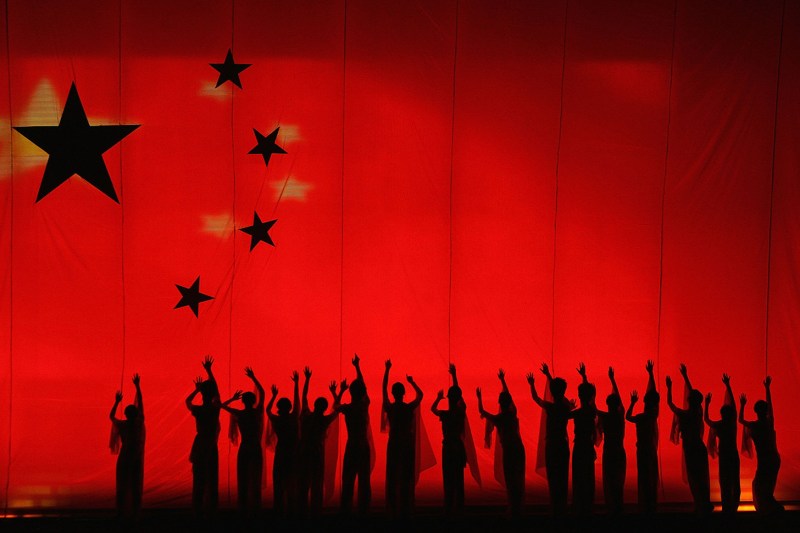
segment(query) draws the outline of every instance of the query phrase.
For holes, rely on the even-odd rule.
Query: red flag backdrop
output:
[[[322,394],[327,380],[352,375],[349,358],[360,353],[371,394],[377,400],[384,357],[393,357],[397,376],[412,373],[426,392],[423,414],[433,439],[441,433],[428,409],[438,388],[447,387],[447,361],[457,363],[469,404],[472,429],[480,428],[472,390],[481,384],[494,407],[497,367],[504,366],[519,410],[528,459],[528,503],[546,502],[545,480],[534,473],[539,411],[530,400],[524,374],[545,360],[568,379],[574,397],[577,362],[585,361],[602,399],[609,392],[605,367],[614,364],[623,396],[645,386],[644,360],[657,360],[659,383],[684,360],[696,387],[722,401],[721,372],[731,373],[734,392],[761,398],[764,373],[772,373],[779,445],[783,460],[777,491],[781,499],[800,499],[800,417],[794,416],[800,373],[800,214],[800,157],[800,5],[794,2],[636,0],[535,2],[484,0],[400,1],[105,1],[7,0],[0,14],[0,495],[7,508],[113,506],[114,458],[107,452],[108,412],[119,384],[132,400],[131,374],[141,372],[148,428],[144,505],[188,506],[191,478],[188,457],[194,426],[183,404],[205,353],[213,354],[223,394],[247,384],[242,367],[251,364],[263,381],[289,393],[291,370],[313,367],[312,395]],[[35,204],[47,156],[10,126],[57,125],[71,82],[75,82],[91,124],[142,124],[104,157],[122,204],[117,205],[76,176]],[[681,480],[679,449],[667,442],[669,416],[661,409],[663,501],[689,501],[689,489]],[[491,477],[491,452],[479,451],[485,487],[467,481],[470,502],[501,502],[504,493]],[[253,127],[266,134],[277,126],[287,155],[273,155],[269,166],[248,151],[255,145]],[[214,300],[200,305],[200,317],[174,307],[180,296],[174,284],[189,286],[196,277]],[[277,223],[271,232],[276,248],[261,243],[250,253],[248,236],[233,229],[251,225],[254,210]],[[214,68],[232,46],[236,62],[254,64],[241,74],[243,90],[217,82]],[[221,438],[221,492],[235,498],[235,451]],[[439,503],[440,472],[432,468],[421,475],[420,501]],[[635,499],[634,431],[628,429],[627,499]],[[377,436],[376,485],[382,487],[385,436]],[[743,459],[744,499],[748,501],[755,462]]]

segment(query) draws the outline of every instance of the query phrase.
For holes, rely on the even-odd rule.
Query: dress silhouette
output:
[[[326,466],[325,462],[326,456],[325,449],[328,429],[334,421],[338,415],[337,410],[340,404],[341,397],[346,387],[344,380],[337,395],[335,381],[331,382],[329,389],[333,398],[333,411],[329,414],[325,413],[328,408],[328,402],[326,398],[320,397],[315,400],[313,411],[308,408],[308,389],[312,372],[307,366],[304,371],[305,380],[303,385],[299,451],[300,456],[299,467],[300,505],[301,514],[308,514],[310,497],[310,511],[312,515],[317,516],[321,514],[323,502],[323,490],[325,478]]]
[[[567,425],[571,410],[575,407],[565,397],[567,382],[561,378],[553,378],[547,365],[542,363],[541,372],[547,377],[547,385],[553,398],[552,402],[541,399],[536,391],[533,372],[528,374],[527,378],[533,400],[543,409],[546,417],[545,430],[545,464],[550,498],[553,512],[555,516],[561,516],[565,513],[567,505],[570,453],[567,432]]]
[[[413,509],[415,494],[416,448],[416,419],[423,394],[411,375],[407,375],[407,380],[416,393],[412,402],[404,403],[405,387],[400,381],[392,385],[392,400],[389,396],[388,383],[392,360],[386,360],[382,386],[382,409],[388,423],[389,433],[386,460],[386,504],[388,513],[391,518],[409,518]]]
[[[486,442],[487,448],[491,443],[491,433],[493,429],[497,429],[496,445],[502,446],[502,468],[510,514],[513,518],[520,516],[525,493],[525,449],[521,438],[517,410],[505,380],[505,373],[501,368],[497,374],[503,388],[498,399],[500,411],[496,414],[488,413],[483,406],[481,388],[476,389],[479,414],[487,421]]]
[[[685,365],[681,364],[680,369],[686,388],[689,392],[687,409],[680,408],[675,405],[672,398],[672,382],[670,376],[666,377],[667,391],[667,404],[678,419],[678,425],[686,467],[687,476],[694,503],[695,511],[701,513],[708,513],[713,510],[713,506],[710,502],[710,482],[708,456],[707,449],[703,440],[704,427],[703,418],[703,395],[697,390],[692,388]]]
[[[652,360],[648,360],[646,367],[648,378],[647,388],[644,397],[644,408],[642,413],[633,416],[634,407],[638,400],[638,394],[635,389],[631,394],[631,402],[626,413],[626,419],[635,424],[637,439],[637,458],[638,504],[641,511],[647,514],[653,514],[656,509],[659,478],[658,459],[658,421],[660,397],[656,389],[653,371],[654,365]]]
[[[273,464],[273,507],[278,515],[291,514],[297,510],[297,497],[298,493],[297,476],[297,454],[299,438],[299,418],[300,414],[299,389],[299,375],[297,371],[292,373],[293,388],[293,402],[286,398],[282,398],[277,401],[277,413],[272,412],[278,392],[277,386],[272,385],[271,389],[272,395],[266,409],[267,414],[276,440]]]
[[[115,401],[109,415],[112,423],[112,430],[111,447],[112,453],[118,453],[116,468],[116,505],[119,516],[126,518],[133,518],[137,516],[141,508],[143,485],[145,433],[143,404],[139,374],[134,374],[133,381],[136,391],[134,404],[126,406],[124,410],[125,419],[116,418],[117,408],[122,399],[122,393],[118,391],[115,397]]]
[[[237,456],[237,499],[239,510],[245,514],[252,515],[260,508],[263,466],[263,450],[261,444],[264,427],[264,389],[251,368],[247,367],[245,371],[246,376],[252,380],[256,393],[237,390],[232,398],[221,404],[221,407],[230,413],[234,426],[231,436],[234,443],[239,439],[239,448]],[[229,404],[240,399],[245,409],[230,408]]]
[[[369,406],[370,402],[360,365],[360,359],[356,353],[352,362],[358,376],[349,386],[351,403],[341,405],[338,410],[344,415],[347,434],[342,470],[341,509],[344,514],[349,514],[352,509],[354,492],[356,480],[358,481],[358,512],[363,515],[368,511],[371,500],[371,488],[370,479],[372,464],[372,456],[371,433],[369,419]]]
[[[774,492],[781,463],[781,459],[777,449],[773,407],[771,396],[771,377],[768,376],[764,381],[766,400],[758,400],[753,407],[758,419],[754,421],[747,421],[744,417],[744,410],[746,403],[746,396],[742,393],[740,400],[739,422],[744,425],[746,436],[755,444],[757,459],[757,466],[755,476],[752,483],[752,489],[755,508],[759,513],[766,514],[783,511],[784,507],[774,498]]]
[[[589,382],[586,373],[585,365],[581,363],[578,369],[583,381],[578,385],[579,407],[569,412],[569,416],[574,422],[574,439],[572,457],[572,474],[573,504],[577,513],[583,516],[591,513],[594,500],[595,484],[595,462],[596,458],[595,445],[597,441],[597,409],[595,404],[596,392],[595,386]]]
[[[708,393],[706,397],[704,412],[704,419],[709,428],[709,452],[712,457],[718,455],[718,468],[721,500],[723,513],[730,514],[737,512],[740,501],[740,460],[737,445],[737,415],[735,402],[728,374],[723,374],[722,380],[726,388],[724,404],[720,410],[721,419],[716,421],[711,419],[709,415],[709,407],[712,395]]]
[[[195,389],[186,399],[185,403],[190,412],[195,419],[196,427],[196,435],[193,442],[190,455],[190,461],[192,465],[193,483],[192,488],[192,505],[194,513],[197,518],[215,515],[218,505],[218,448],[220,401],[218,387],[212,371],[213,359],[208,356],[204,359],[203,366],[207,375],[206,381],[199,377],[195,379]],[[192,403],[197,394],[201,394],[202,404],[198,406]]]
[[[609,514],[616,516],[621,514],[624,499],[623,495],[626,472],[626,453],[624,447],[625,411],[614,376],[613,368],[609,367],[608,374],[612,387],[612,392],[606,399],[607,412],[598,410],[598,426],[603,437],[602,468],[602,474],[604,498]]]
[[[464,506],[464,473],[468,460],[465,440],[468,429],[466,423],[466,406],[461,388],[459,387],[455,365],[450,364],[448,369],[454,383],[447,391],[448,410],[439,409],[439,404],[444,398],[444,392],[440,390],[431,408],[432,412],[438,417],[442,425],[443,440],[442,445],[442,473],[445,515],[450,516],[462,513]]]

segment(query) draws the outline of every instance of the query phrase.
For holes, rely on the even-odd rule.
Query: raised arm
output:
[[[539,396],[536,390],[535,385],[535,380],[533,372],[529,372],[526,376],[528,384],[529,384],[530,388],[531,395],[534,402],[542,408],[544,408],[546,404]]]
[[[422,400],[423,396],[423,392],[417,384],[412,376],[408,375],[407,374],[406,378],[409,384],[411,385],[415,392],[415,397],[409,404],[413,409],[419,406]]]
[[[297,371],[293,371],[292,375],[293,387],[293,400],[291,414],[299,418],[300,412],[299,386],[299,374]]]
[[[437,393],[436,399],[434,401],[431,407],[431,411],[437,416],[441,415],[442,411],[438,409],[439,404],[444,397],[444,391],[440,389]]]
[[[685,364],[681,363],[679,367],[680,372],[684,380],[685,386],[687,390],[692,390],[692,386],[688,376],[688,372],[687,368]]]
[[[302,412],[305,413],[309,411],[308,400],[308,395],[309,383],[312,373],[309,367],[307,365],[304,369],[304,383],[302,393]]]
[[[710,426],[712,426],[716,423],[710,419],[709,412],[709,408],[712,397],[712,395],[709,391],[705,398],[704,405],[703,418],[705,423]]]
[[[626,419],[630,422],[635,422],[635,418],[633,414],[634,407],[638,400],[638,392],[635,390],[633,390],[630,395],[630,404],[626,412]]]
[[[274,383],[271,387],[271,396],[269,401],[266,407],[266,413],[270,418],[274,418],[276,416],[273,412],[273,408],[278,392],[278,388]]]
[[[206,355],[202,364],[207,374],[207,378],[213,388],[213,395],[219,402],[219,391],[217,383],[213,374],[212,367],[214,360],[210,355]]]
[[[191,411],[193,406],[192,401],[200,392],[201,385],[203,381],[202,377],[198,377],[194,381],[195,389],[189,394],[185,400],[186,407]]]
[[[265,391],[262,385],[256,377],[251,367],[246,367],[245,370],[246,376],[252,380],[254,385],[256,389],[256,403],[254,408],[260,411],[263,408],[265,396]]]
[[[652,360],[648,360],[646,364],[646,370],[648,374],[648,381],[646,390],[646,394],[649,393],[656,392],[656,386],[654,374],[654,363]]]
[[[510,394],[510,392],[506,383],[504,369],[500,368],[497,375],[499,380],[501,383],[502,387],[502,391]]]
[[[743,392],[740,396],[740,408],[738,416],[739,423],[745,426],[750,426],[751,422],[745,419],[745,408],[747,400],[746,396]]]
[[[767,376],[763,383],[765,388],[766,400],[768,407],[768,411],[767,415],[770,422],[774,422],[774,418],[773,405],[771,397],[771,377]]]
[[[360,359],[358,355],[359,354],[355,354],[352,360],[352,363],[356,371],[357,377],[357,379],[361,380],[362,384],[363,382],[366,387],[366,385],[360,366]]]
[[[476,390],[477,399],[478,403],[478,409],[481,417],[489,419],[490,421],[494,421],[496,419],[496,415],[494,415],[486,411],[485,411],[482,400],[482,394],[481,389],[479,386]]]
[[[684,412],[684,410],[678,407],[673,403],[672,392],[672,381],[670,376],[666,376],[667,396],[667,403],[670,409],[676,414],[680,414]]]
[[[384,409],[390,404],[388,389],[389,375],[392,364],[390,359],[385,360],[385,370],[383,375],[382,384],[382,405]]]
[[[615,378],[613,367],[609,366],[608,372],[608,376],[612,387],[612,394],[619,396],[621,400],[621,397]]]
[[[231,398],[220,404],[221,408],[231,413],[238,413],[238,410],[229,407],[229,404],[235,401],[240,399],[242,395],[242,391],[237,389]]]
[[[115,395],[115,401],[109,415],[110,420],[113,422],[117,422],[116,413],[117,409],[123,397],[121,391],[117,391]]]
[[[452,383],[454,387],[458,387],[458,381],[455,364],[450,363],[448,370],[452,378]]]
[[[576,369],[582,379],[582,383],[588,383],[588,379],[586,371],[585,363],[581,362],[580,361],[578,369]]]
[[[142,418],[144,417],[144,411],[142,394],[140,386],[140,377],[138,373],[134,374],[134,375],[132,380],[136,390],[136,393],[134,403],[137,407],[139,411],[139,417]]]
[[[723,383],[726,388],[726,398],[729,397],[732,403],[731,404],[735,410],[736,409],[735,400],[734,401],[735,396],[734,396],[730,382],[730,375],[723,373],[722,378]]]

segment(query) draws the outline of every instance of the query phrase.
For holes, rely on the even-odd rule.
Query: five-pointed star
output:
[[[200,292],[199,288],[200,280],[199,275],[189,288],[175,284],[181,294],[181,299],[176,305],[174,309],[177,309],[188,305],[197,318],[199,307],[199,303],[213,299],[213,297]]]
[[[72,83],[58,126],[35,126],[15,127],[14,129],[49,154],[47,163],[36,200],[39,201],[75,174],[79,176],[119,204],[113,184],[102,156],[104,152],[111,148],[136,129],[140,125],[90,126],[74,82]]]
[[[270,158],[273,153],[282,154],[288,153],[281,147],[276,144],[277,136],[280,128],[279,127],[266,136],[262,135],[259,131],[255,129],[253,130],[257,140],[257,145],[247,153],[250,154],[261,154],[264,159],[265,165],[268,165]]]
[[[278,220],[262,221],[256,211],[254,212],[253,225],[248,227],[242,228],[239,230],[251,236],[250,251],[252,251],[259,242],[264,242],[270,245],[275,246],[269,234],[269,230]]]
[[[242,71],[251,66],[251,64],[238,64],[234,62],[232,51],[229,49],[223,63],[215,63],[209,64],[220,73],[215,88],[227,81],[230,81],[241,89],[242,87],[239,76]]]

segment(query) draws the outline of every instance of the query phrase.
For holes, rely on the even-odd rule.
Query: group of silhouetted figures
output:
[[[351,514],[357,481],[357,513],[367,513],[371,500],[370,478],[374,457],[367,390],[357,354],[352,361],[357,377],[352,381],[330,382],[332,405],[322,396],[309,408],[308,389],[312,372],[306,367],[301,401],[298,372],[293,372],[294,399],[280,398],[274,384],[265,410],[265,390],[249,366],[244,373],[252,381],[254,392],[236,391],[230,399],[222,402],[212,370],[213,358],[204,359],[205,378],[197,377],[185,404],[196,421],[196,433],[189,457],[193,473],[192,504],[196,518],[213,518],[218,506],[218,443],[221,409],[231,414],[230,439],[238,445],[237,470],[239,511],[251,517],[260,509],[265,445],[274,447],[273,478],[273,506],[280,516],[320,514],[326,477],[335,470],[338,437],[329,439],[330,429],[343,414],[347,435],[341,474],[341,512]],[[596,406],[596,386],[588,381],[585,365],[579,365],[578,403],[566,398],[567,381],[552,375],[547,365],[540,367],[548,385],[543,398],[538,394],[533,373],[526,375],[533,400],[543,409],[545,464],[553,515],[562,516],[567,510],[570,461],[572,451],[572,506],[580,517],[592,512],[595,494],[595,449],[602,442],[602,484],[606,506],[612,516],[622,512],[627,459],[623,443],[626,419],[636,427],[638,504],[643,514],[656,511],[659,480],[658,439],[659,394],[656,389],[653,361],[646,362],[648,380],[641,413],[633,414],[640,395],[634,389],[626,411],[611,368],[607,371],[611,386],[604,411]],[[740,503],[740,468],[736,421],[743,426],[742,451],[749,454],[754,443],[758,466],[753,481],[753,497],[756,511],[769,514],[784,509],[773,496],[780,464],[775,435],[769,376],[764,381],[766,398],[755,403],[756,420],[745,420],[746,396],[740,395],[738,415],[729,377],[724,373],[725,399],[718,421],[709,417],[710,393],[705,397],[691,385],[685,365],[679,366],[685,387],[684,408],[673,402],[672,380],[667,376],[667,404],[674,414],[672,441],[682,443],[685,471],[697,513],[712,511],[708,455],[719,456],[719,481],[723,513],[735,513]],[[382,427],[388,425],[385,490],[387,512],[391,518],[407,518],[412,512],[420,459],[419,407],[424,394],[411,376],[405,378],[414,391],[414,399],[405,402],[405,386],[398,381],[389,389],[390,361],[386,360],[382,386]],[[466,414],[466,406],[453,364],[449,366],[452,385],[447,391],[448,409],[440,409],[445,393],[440,390],[430,409],[442,421],[442,472],[445,512],[452,517],[464,508],[464,471],[476,458]],[[516,407],[501,368],[498,375],[502,387],[496,415],[485,410],[480,387],[476,390],[479,414],[486,420],[485,440],[488,447],[496,430],[496,475],[505,485],[510,515],[520,515],[525,491],[525,454]],[[110,414],[112,422],[111,450],[119,453],[116,470],[117,506],[121,516],[134,516],[140,508],[142,499],[145,429],[139,374],[132,379],[136,389],[135,403],[124,408],[125,419],[115,418],[122,395],[119,391]],[[566,428],[572,419],[574,439],[571,452]],[[341,403],[345,391],[349,391],[350,403]],[[709,425],[709,439],[704,441],[704,426]],[[242,408],[230,407],[237,400]]]

